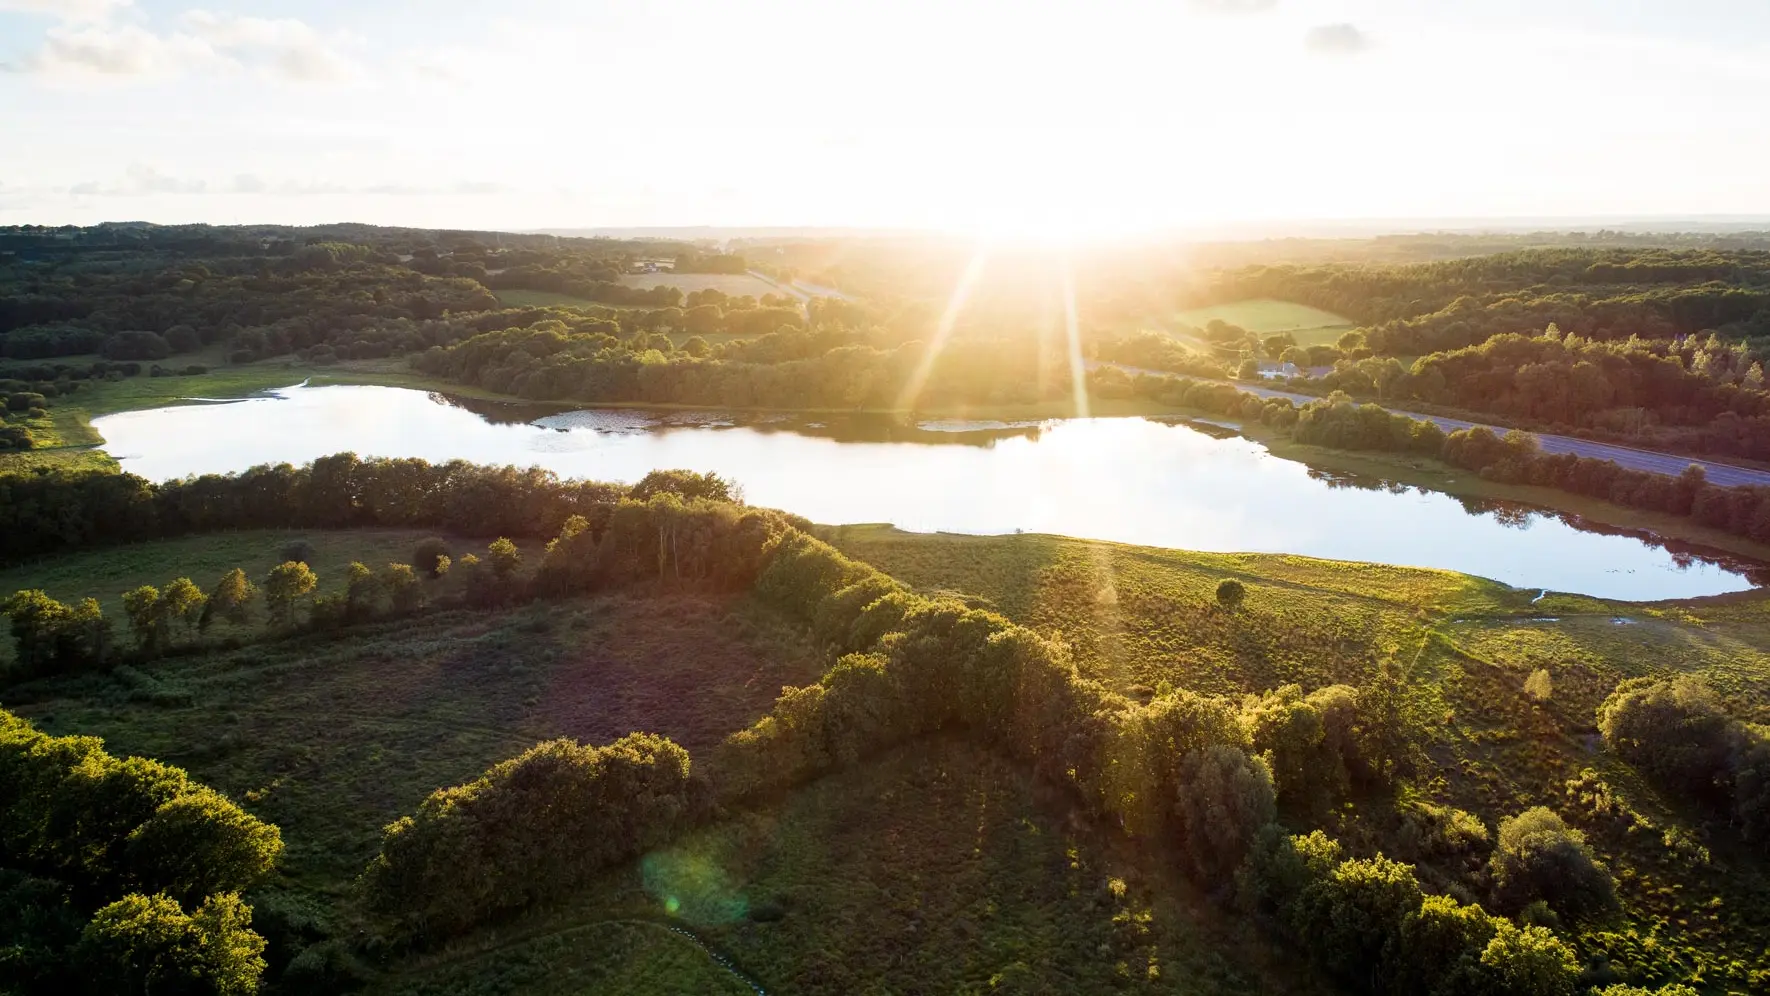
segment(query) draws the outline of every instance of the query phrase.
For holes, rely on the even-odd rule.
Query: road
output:
[[[1557,454],[1571,453],[1583,457],[1612,461],[1628,469],[1675,476],[1692,464],[1702,467],[1710,483],[1727,487],[1749,485],[1770,486],[1770,472],[1706,460],[1552,434],[1533,433],[1544,453]],[[1481,426],[1501,435],[1510,430],[1503,427],[1390,408],[1394,413],[1433,422],[1447,432]],[[1321,399],[1315,396],[1230,381],[1219,381],[1260,397],[1284,399],[1298,405]],[[1131,375],[1179,376],[1171,372],[1091,361],[1088,367],[1113,366]]]

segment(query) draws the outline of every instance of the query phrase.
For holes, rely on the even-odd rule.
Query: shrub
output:
[[[1216,745],[1189,753],[1180,765],[1177,808],[1184,843],[1194,871],[1201,882],[1222,882],[1241,864],[1259,831],[1276,817],[1275,798],[1272,777],[1265,763],[1234,746]]]
[[[131,894],[101,909],[87,926],[75,953],[82,973],[93,993],[211,993],[220,996],[247,996],[256,992],[265,964],[263,959],[264,939],[250,929],[251,909],[231,893],[211,897],[189,916],[170,896]]]
[[[1729,758],[1736,744],[1736,730],[1713,693],[1696,678],[1683,677],[1667,680],[1635,679],[1621,683],[1598,710],[1598,724],[1607,746],[1666,786],[1716,803],[1725,798]]]
[[[114,334],[105,339],[99,351],[106,359],[127,361],[146,360],[151,361],[164,359],[171,355],[172,350],[165,339],[152,331],[122,331]]]
[[[546,742],[494,767],[474,782],[434,792],[415,813],[386,828],[381,852],[362,876],[363,896],[371,908],[392,918],[399,932],[420,940],[441,939],[489,918],[569,891],[609,864],[626,859],[672,836],[685,820],[689,807],[689,754],[667,738],[635,733],[599,749],[563,739]]]
[[[313,546],[305,540],[297,540],[286,544],[281,548],[280,556],[283,562],[296,562],[312,567],[316,560],[316,552]]]
[[[1586,916],[1606,911],[1616,906],[1615,885],[1608,871],[1594,859],[1580,831],[1567,826],[1557,814],[1545,807],[1536,807],[1501,822],[1497,845],[1491,861],[1497,891],[1504,904],[1517,909],[1536,899],[1546,901],[1553,910],[1572,916]]]
[[[1224,608],[1234,609],[1240,606],[1244,599],[1246,594],[1245,586],[1238,580],[1232,578],[1221,581],[1216,589],[1216,599]]]
[[[423,539],[415,545],[411,559],[411,565],[415,570],[428,577],[439,577],[447,568],[439,569],[439,564],[451,556],[451,548],[448,542],[440,537],[433,536]]]

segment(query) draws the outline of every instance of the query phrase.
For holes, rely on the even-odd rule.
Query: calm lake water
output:
[[[1022,424],[925,422],[913,427],[856,417],[826,421],[737,419],[714,414],[607,410],[572,412],[462,401],[417,391],[374,387],[296,387],[245,400],[122,413],[94,422],[125,470],[155,480],[283,462],[300,464],[331,453],[545,466],[563,476],[632,482],[656,467],[712,471],[740,482],[749,503],[786,509],[822,523],[888,522],[909,530],[992,534],[1028,531],[1200,550],[1273,552],[1452,569],[1522,586],[1637,600],[1691,597],[1746,589],[1763,566],[1675,545],[1676,553],[1644,537],[1591,530],[1544,510],[1467,501],[1407,486],[1333,478],[1239,438],[1216,438],[1192,428],[1129,417]]]

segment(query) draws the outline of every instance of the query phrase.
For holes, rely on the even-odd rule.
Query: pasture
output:
[[[1174,316],[1174,322],[1201,329],[1212,320],[1220,320],[1263,336],[1283,332],[1290,332],[1301,346],[1331,345],[1345,332],[1355,327],[1351,320],[1333,313],[1298,303],[1266,299],[1255,299],[1183,311]]]
[[[658,286],[676,287],[686,294],[701,290],[715,289],[731,296],[751,296],[759,299],[766,294],[791,297],[797,296],[775,285],[747,274],[672,273],[667,270],[652,274],[627,274],[620,278],[622,283],[629,286],[647,289]]]
[[[503,289],[495,292],[497,298],[504,307],[549,307],[595,309],[610,309],[616,306],[557,292],[525,289]]]

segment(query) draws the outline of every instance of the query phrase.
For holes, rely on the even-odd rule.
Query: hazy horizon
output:
[[[0,149],[0,223],[86,224],[118,217],[163,222],[315,224],[330,221],[472,229],[845,228],[1090,236],[1279,225],[1322,226],[1353,219],[1619,219],[1770,217],[1770,134],[1760,96],[1770,84],[1770,5],[1739,0],[1688,0],[1677,5],[1593,0],[1446,2],[1425,10],[1401,0],[1194,0],[1190,2],[817,4],[796,0],[730,5],[691,0],[660,8],[509,0],[493,15],[467,2],[238,0],[204,8],[167,0],[0,0],[0,130],[27,138]]]

